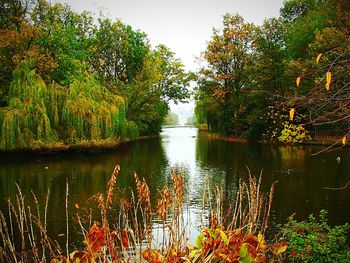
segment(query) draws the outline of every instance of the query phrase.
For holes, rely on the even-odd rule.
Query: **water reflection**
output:
[[[328,209],[330,224],[342,224],[350,220],[350,208],[347,203],[350,198],[350,189],[335,191],[323,189],[323,187],[342,187],[350,180],[350,149],[344,149],[311,157],[310,153],[317,152],[320,148],[312,147],[290,147],[250,144],[242,144],[208,139],[205,133],[199,132],[194,128],[174,128],[163,130],[160,138],[148,139],[121,146],[116,152],[85,154],[67,154],[45,157],[22,155],[0,156],[0,210],[7,210],[6,200],[10,197],[14,201],[16,190],[15,181],[23,189],[26,199],[30,201],[31,191],[35,192],[40,202],[44,203],[46,192],[50,190],[48,223],[50,233],[55,237],[65,232],[65,210],[64,206],[66,177],[68,178],[69,188],[70,215],[74,215],[77,211],[73,204],[82,204],[93,194],[105,192],[106,186],[116,163],[120,163],[121,171],[118,177],[118,187],[127,189],[135,187],[133,175],[136,171],[140,178],[144,177],[147,181],[152,194],[153,205],[155,205],[159,190],[166,184],[171,184],[170,172],[172,168],[183,171],[189,200],[185,215],[192,241],[198,232],[197,228],[202,222],[201,200],[207,177],[211,185],[219,184],[225,188],[225,203],[230,203],[240,178],[248,178],[248,168],[253,175],[263,174],[263,190],[268,191],[272,183],[277,181],[272,218],[274,223],[284,223],[291,214],[296,213],[297,218],[304,219],[311,213],[316,213],[321,209]],[[71,225],[72,239],[80,240],[79,232]],[[335,162],[339,155],[340,163]],[[204,219],[208,217],[206,212]]]

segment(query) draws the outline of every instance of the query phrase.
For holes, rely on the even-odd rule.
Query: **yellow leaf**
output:
[[[284,244],[280,246],[277,251],[276,255],[279,255],[285,252],[288,246],[288,244]]]
[[[201,250],[199,250],[195,249],[191,251],[188,257],[190,258],[188,259],[193,259],[195,257],[199,254],[200,254]]]
[[[347,136],[345,135],[342,139],[342,144],[345,145],[346,145],[347,141]]]
[[[329,70],[326,74],[326,89],[328,92],[330,88],[331,78],[331,73]]]
[[[292,108],[289,113],[290,119],[290,121],[293,121],[295,110],[296,109]]]
[[[300,85],[301,77],[299,76],[296,80],[296,86],[299,87]]]
[[[322,53],[318,54],[318,55],[316,59],[316,63],[318,64],[320,59],[322,55]]]
[[[220,236],[226,246],[227,244],[228,246],[229,240],[225,232],[221,230],[220,229],[219,235],[220,233]]]
[[[267,245],[266,244],[266,240],[265,242],[264,237],[260,231],[257,238],[259,244],[258,245],[258,250],[262,250],[260,251],[264,253],[266,252]]]

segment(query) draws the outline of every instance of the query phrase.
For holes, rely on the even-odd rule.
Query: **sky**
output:
[[[85,10],[90,12],[97,18],[102,11],[104,16],[114,19],[120,19],[123,23],[131,25],[134,29],[138,29],[146,33],[152,45],[164,44],[169,47],[184,64],[187,70],[195,70],[198,66],[195,60],[206,47],[206,44],[210,39],[213,27],[220,28],[222,21],[222,17],[225,13],[229,13],[233,14],[238,13],[247,21],[260,25],[265,18],[275,17],[279,15],[279,10],[282,6],[284,0],[54,0],[54,2],[62,2],[67,3],[71,6],[73,10],[80,12]]]
[[[222,18],[224,14],[229,13],[233,14],[237,13],[241,15],[247,22],[251,22],[257,25],[261,25],[264,19],[278,16],[284,0],[51,0],[54,2],[63,2],[69,4],[76,12],[90,11],[95,18],[99,17],[101,13],[106,17],[113,19],[120,19],[123,23],[131,25],[136,30],[141,30],[147,34],[151,44],[154,47],[159,44],[164,44],[169,47],[184,64],[187,70],[195,71],[198,67],[198,63],[196,59],[206,48],[206,43],[210,40],[213,28],[220,28],[222,23]],[[193,102],[190,105],[180,108],[190,112],[187,108],[193,108]]]

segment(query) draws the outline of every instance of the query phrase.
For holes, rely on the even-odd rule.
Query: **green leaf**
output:
[[[240,248],[240,262],[245,263],[251,263],[252,261],[252,259],[250,255],[249,256],[248,245],[247,243],[243,243]]]
[[[225,232],[221,230],[220,229],[219,235],[220,233],[220,236],[226,246],[227,245],[229,244],[229,240]]]
[[[198,235],[196,239],[196,247],[199,249],[203,248],[202,247],[202,242],[204,238],[204,234],[202,233]]]

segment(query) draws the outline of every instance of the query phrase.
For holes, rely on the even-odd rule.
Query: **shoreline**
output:
[[[199,129],[199,131],[207,133],[207,138],[213,140],[219,140],[238,143],[244,143],[255,142],[259,144],[267,144],[279,146],[304,146],[302,145],[309,146],[329,146],[340,147],[338,146],[345,147],[350,147],[349,141],[345,144],[347,145],[343,145],[341,141],[342,136],[336,137],[338,136],[318,136],[318,139],[313,139],[310,141],[291,143],[275,142],[263,140],[249,140],[244,138],[233,136],[223,136],[217,133],[211,133],[208,131],[203,129]]]
[[[0,149],[0,156],[10,155],[14,154],[18,154],[42,156],[47,156],[66,153],[93,153],[113,151],[124,145],[138,141],[154,138],[158,137],[160,135],[151,135],[147,136],[141,136],[135,139],[115,140],[110,140],[88,141],[81,141],[75,144],[67,144],[62,142],[56,143],[50,146],[43,147],[37,148],[30,148],[20,149],[6,150]]]
[[[0,149],[0,157],[5,155],[20,154],[44,155],[45,156],[67,153],[93,153],[114,151],[123,145],[126,145],[133,142],[159,137],[159,133],[158,135],[141,136],[135,139],[116,140],[106,139],[108,140],[90,141],[80,141],[74,144],[68,144],[63,142],[59,142],[54,144],[43,147],[6,150]],[[318,136],[318,138],[310,141],[295,143],[274,142],[263,140],[256,140],[256,141],[234,136],[223,136],[217,133],[211,133],[207,130],[201,127],[196,127],[198,131],[206,133],[207,138],[211,140],[220,140],[224,141],[244,144],[245,143],[254,142],[260,144],[268,144],[278,146],[320,146],[348,147],[350,146],[349,142],[343,146],[340,140],[342,137],[332,136]],[[196,126],[164,126],[164,128],[172,128],[181,127],[185,128],[190,127],[194,127]]]

